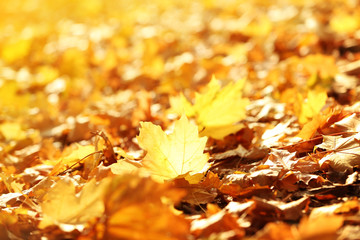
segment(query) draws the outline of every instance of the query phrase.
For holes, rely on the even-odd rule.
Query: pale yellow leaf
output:
[[[208,86],[207,91],[204,95],[197,94],[196,98],[194,108],[198,116],[196,121],[201,125],[205,127],[212,127],[226,125],[231,125],[245,118],[245,108],[249,103],[248,99],[242,99],[242,90],[245,83],[245,79],[240,80],[235,83],[232,82],[220,90],[220,84],[214,77]]]
[[[2,59],[9,63],[25,58],[31,49],[32,39],[15,39],[15,38],[5,43],[5,45],[1,51],[1,55]]]
[[[5,122],[1,124],[0,125],[0,136],[2,135],[5,139],[6,141],[15,140],[19,141],[20,140],[26,138],[26,133],[20,123],[14,122]]]
[[[345,12],[347,11],[339,11],[331,18],[330,23],[330,28],[334,31],[343,34],[347,34],[356,31],[360,26],[359,20],[360,21],[358,14],[350,15]]]
[[[52,225],[70,224],[73,225],[85,224],[92,219],[96,217],[100,217],[104,211],[103,195],[105,194],[106,187],[110,181],[103,179],[101,183],[97,185],[95,179],[93,179],[85,185],[79,194],[76,194],[76,189],[74,183],[69,179],[65,178],[60,180],[48,191],[40,205],[42,210],[43,218],[39,225],[40,229]]]
[[[14,81],[9,81],[2,84],[0,82],[0,94],[1,98],[0,105],[0,113],[8,115],[8,114],[18,116],[16,115],[21,115],[27,113],[30,103],[30,94],[18,94],[18,91],[20,87],[18,83]]]
[[[110,168],[112,173],[117,175],[132,174],[138,172],[142,166],[141,164],[135,161],[126,159],[120,159],[122,160],[118,160],[118,162],[110,165]]]
[[[170,102],[171,108],[169,112],[178,114],[179,115],[187,114],[185,115],[192,118],[195,114],[194,110],[190,102],[188,101],[187,100],[183,94],[181,92],[181,94],[175,97],[170,97]]]
[[[325,89],[319,89],[321,88],[313,90],[309,90],[307,97],[307,98],[304,102],[301,107],[301,112],[299,118],[300,123],[305,123],[311,120],[315,115],[319,114],[322,109],[326,103],[327,97],[327,93]]]
[[[240,80],[235,83],[232,82],[222,88],[219,81],[214,76],[202,93],[196,93],[195,98],[195,102],[192,106],[182,95],[177,99],[170,102],[173,109],[177,109],[178,114],[182,108],[188,117],[195,117],[197,124],[198,124],[201,136],[208,136],[217,139],[222,139],[228,135],[236,132],[243,127],[237,123],[246,117],[246,107],[249,103],[248,99],[242,97],[242,91],[245,83],[245,79]]]
[[[244,125],[242,124],[237,124],[233,125],[222,125],[205,127],[200,133],[201,136],[210,136],[215,139],[223,139],[225,135],[226,136],[230,134],[235,133],[244,127]]]
[[[197,126],[189,122],[187,118],[183,115],[180,120],[176,121],[173,133],[167,135],[160,127],[148,122],[141,122],[140,134],[137,138],[139,144],[147,153],[143,160],[144,165],[152,174],[156,179],[163,180],[172,179],[184,174],[191,173],[198,173],[203,171],[208,159],[208,155],[203,153],[207,139],[206,137],[199,137],[198,134]],[[191,176],[185,178],[191,182]],[[193,181],[198,181],[197,178]]]

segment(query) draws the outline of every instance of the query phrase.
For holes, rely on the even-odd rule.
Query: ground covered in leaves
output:
[[[0,239],[151,239],[155,240],[189,239],[360,239],[360,174],[360,84],[360,4],[358,0],[252,1],[225,0],[165,1],[159,0],[105,1],[97,0],[77,1],[14,0],[0,2],[0,173]]]

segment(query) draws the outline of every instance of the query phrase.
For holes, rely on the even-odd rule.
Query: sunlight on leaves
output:
[[[187,239],[187,233],[190,227],[189,222],[183,216],[177,215],[173,209],[167,204],[179,201],[184,194],[183,190],[174,188],[170,183],[160,184],[148,178],[141,178],[129,175],[113,179],[108,189],[104,199],[105,205],[105,212],[107,219],[104,228],[104,238],[109,239],[133,239],[166,240]],[[173,224],[177,227],[168,227]]]
[[[244,126],[237,123],[246,117],[246,112],[245,108],[249,103],[248,99],[242,97],[242,91],[245,83],[245,79],[241,79],[235,83],[231,82],[229,84],[222,88],[220,82],[213,76],[210,82],[202,92],[195,95],[195,102],[192,106],[187,101],[183,95],[178,96],[179,100],[171,100],[172,108],[179,114],[181,114],[180,110],[184,111],[188,117],[195,117],[200,130],[201,136],[208,136],[217,139],[222,139],[228,135],[236,132]]]
[[[332,136],[324,136],[323,143],[316,146],[319,148],[325,149],[331,153],[327,155],[320,160],[320,163],[328,162],[328,163],[334,170],[342,172],[346,170],[350,170],[354,167],[360,165],[360,147],[359,136],[355,135],[350,137]]]
[[[304,101],[301,107],[301,112],[299,118],[300,123],[304,124],[310,120],[321,111],[325,104],[327,99],[327,95],[326,90],[322,89],[317,89],[313,90],[309,90],[307,97]]]
[[[86,160],[84,158],[95,152],[95,147],[92,145],[82,146],[78,144],[76,144],[73,146],[68,148],[68,151],[71,151],[70,154],[66,155],[59,159],[59,160],[55,165],[53,169],[50,174],[52,175],[56,175],[60,173],[68,168],[74,167],[81,160]],[[93,161],[94,161],[92,157],[91,159]]]
[[[58,181],[48,192],[45,196],[41,206],[44,217],[39,226],[40,228],[44,228],[50,225],[57,224],[69,224],[74,225],[86,223],[93,218],[101,216],[104,210],[104,204],[102,200],[105,188],[109,181],[103,180],[98,186],[96,183],[94,178],[84,186],[79,195],[76,194],[76,188],[73,182],[69,179],[64,178]]]
[[[208,155],[203,153],[207,139],[206,137],[199,137],[198,134],[197,126],[189,122],[189,120],[183,115],[175,124],[173,133],[167,135],[160,127],[148,122],[141,122],[140,134],[137,138],[139,144],[147,153],[143,160],[144,165],[153,175],[156,179],[163,180],[173,179],[181,175],[187,174],[185,177],[189,182],[198,181],[197,176],[194,180],[192,175],[203,171],[208,159]]]

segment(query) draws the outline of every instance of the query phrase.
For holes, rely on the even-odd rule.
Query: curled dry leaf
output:
[[[182,201],[195,205],[204,204],[213,202],[218,194],[217,192],[221,185],[222,185],[223,181],[219,179],[218,175],[213,173],[214,172],[209,171],[203,180],[199,183],[195,184],[191,184],[182,178],[176,179],[173,181],[176,187],[186,190],[187,195],[182,198]]]
[[[263,159],[269,153],[269,149],[265,148],[253,148],[249,150],[245,149],[240,143],[237,148],[220,153],[213,154],[212,157],[215,160],[225,160],[225,159],[237,156],[240,157],[241,161],[247,163]]]
[[[332,169],[336,171],[342,172],[346,170],[351,170],[352,172],[353,167],[360,165],[360,141],[357,136],[358,135],[354,135],[349,137],[333,136],[325,136],[322,144],[317,145],[318,148],[324,149],[330,152],[330,153],[321,159],[320,163],[328,162]]]

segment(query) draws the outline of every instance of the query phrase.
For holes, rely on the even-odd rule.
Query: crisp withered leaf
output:
[[[173,133],[167,135],[160,127],[148,122],[142,122],[139,136],[137,137],[139,144],[147,153],[143,160],[144,166],[152,173],[155,178],[162,180],[166,180],[175,178],[181,175],[188,174],[184,177],[190,182],[195,183],[200,180],[198,176],[192,175],[203,171],[206,166],[208,159],[208,155],[203,153],[207,139],[206,137],[199,137],[197,126],[189,122],[186,116],[182,116],[175,124]]]
[[[213,201],[217,195],[217,189],[219,189],[223,182],[219,179],[218,175],[213,173],[214,172],[209,171],[206,176],[200,183],[196,184],[189,184],[186,180],[182,179],[184,178],[176,179],[173,181],[176,187],[183,189],[187,191],[186,197],[185,195],[181,200],[188,203],[197,205],[202,204],[209,203]]]
[[[245,79],[241,79],[235,83],[231,82],[222,89],[219,81],[214,76],[206,87],[202,93],[196,93],[195,99],[195,103],[192,105],[187,101],[185,97],[181,95],[177,98],[173,99],[170,101],[172,108],[180,114],[185,112],[188,117],[195,117],[201,131],[201,136],[208,136],[217,139],[222,139],[226,136],[237,131],[243,127],[241,124],[237,123],[246,117],[246,107],[249,103],[248,99],[242,97],[242,91],[245,83]]]
[[[263,158],[268,154],[269,150],[266,148],[253,148],[249,150],[245,148],[240,144],[237,147],[237,148],[226,151],[221,153],[213,154],[213,159],[218,160],[226,159],[229,158],[237,156],[241,158],[245,162],[249,162],[258,160]]]
[[[337,131],[342,132],[350,132],[354,133],[359,132],[360,128],[360,120],[356,113],[354,113],[342,119],[334,124]]]
[[[274,166],[280,167],[286,169],[290,169],[295,162],[294,159],[295,155],[295,151],[291,153],[286,150],[281,150],[273,149],[267,160],[264,164],[264,165],[268,165],[271,167],[276,167]]]
[[[348,115],[348,113],[338,109],[328,109],[324,111],[314,116],[313,116],[312,120],[306,123],[301,130],[297,136],[301,138],[306,140],[310,139],[316,135],[318,133],[324,134],[325,133],[333,133],[335,129],[331,129],[330,126],[336,122],[339,121]]]
[[[110,0],[92,0],[84,1],[13,0],[0,2],[0,155],[0,239],[142,239],[176,240],[294,239],[359,239],[359,203],[360,175],[359,171],[360,125],[360,39],[360,6],[356,0],[278,1],[151,0],[114,1]],[[173,124],[183,113],[197,125],[180,120],[171,135]],[[138,141],[140,120],[160,125],[164,132],[149,123],[144,124]],[[100,130],[107,134],[98,133],[105,141],[92,137],[92,133]],[[153,181],[150,174],[161,181]]]
[[[339,171],[351,170],[354,167],[360,164],[360,142],[358,134],[349,137],[333,136],[324,136],[323,142],[316,147],[324,149],[331,153],[327,155],[320,160],[320,163],[328,162],[329,164],[334,170]]]
[[[288,135],[291,135],[294,131],[290,126],[292,122],[292,120],[288,120],[290,121],[285,121],[287,122],[277,124],[274,128],[270,129],[268,129],[263,133],[261,137],[262,141],[262,145],[269,147],[274,147],[278,146],[280,141]]]

